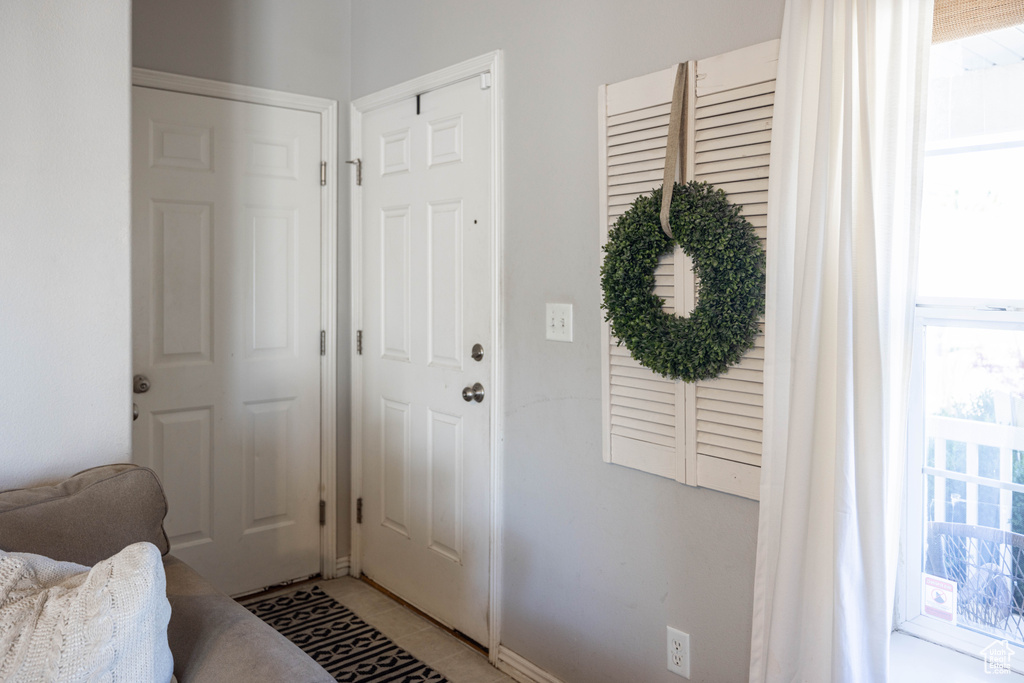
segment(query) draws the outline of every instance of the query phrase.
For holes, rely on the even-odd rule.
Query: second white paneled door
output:
[[[320,490],[320,281],[321,245],[320,118],[316,113],[140,87],[133,87],[133,298],[134,372],[149,378],[148,392],[135,394],[141,412],[133,431],[133,459],[158,471],[170,503],[165,525],[173,551],[227,593],[237,594],[317,573],[320,568],[319,494]]]
[[[362,123],[363,185],[362,266],[363,356],[362,435],[363,473],[362,572],[441,622],[487,645],[490,535],[490,386],[492,354],[492,174],[492,91],[477,77],[363,114]]]

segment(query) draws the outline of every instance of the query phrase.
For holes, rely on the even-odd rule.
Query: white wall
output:
[[[173,73],[332,99],[339,101],[339,163],[348,160],[348,128],[350,60],[349,0],[135,0],[133,4],[133,66]],[[350,530],[349,517],[350,468],[348,448],[350,441],[349,296],[348,167],[341,163],[338,175],[339,254],[338,408],[338,555],[348,555]]]
[[[4,0],[0,5],[0,275],[0,489],[56,480],[89,466],[127,460],[130,451],[131,397],[129,269],[129,126],[130,0],[82,3],[59,0]]]
[[[606,464],[601,460],[600,323],[597,114],[597,86],[658,70],[679,61],[709,56],[780,36],[783,0],[517,0],[356,0],[352,4],[352,94],[353,99],[500,47],[506,56],[506,232],[505,255],[506,394],[503,643],[568,683],[677,683],[682,680],[666,670],[666,624],[691,633],[692,681],[723,683],[747,680],[758,504]],[[544,302],[574,303],[574,344],[544,341]]]

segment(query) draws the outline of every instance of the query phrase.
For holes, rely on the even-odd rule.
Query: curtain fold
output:
[[[764,446],[750,674],[751,682],[799,681],[878,682],[887,680],[889,637],[893,608],[905,439],[905,425],[923,139],[923,103],[932,20],[931,0],[787,0],[781,41],[770,165],[766,323]]]

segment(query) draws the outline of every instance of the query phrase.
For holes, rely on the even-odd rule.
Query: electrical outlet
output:
[[[554,341],[567,342],[573,342],[572,327],[572,304],[546,303],[546,339]]]
[[[668,655],[667,662],[668,670],[673,672],[687,679],[690,677],[690,635],[671,627],[667,627],[667,651]]]

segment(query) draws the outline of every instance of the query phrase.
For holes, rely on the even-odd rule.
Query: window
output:
[[[925,156],[919,275],[912,371],[907,481],[907,511],[900,629],[976,656],[997,640],[1024,646],[1024,214],[1019,210],[1024,180],[1024,24],[933,46],[929,81],[927,147]],[[1010,664],[1024,668],[1024,656]]]

